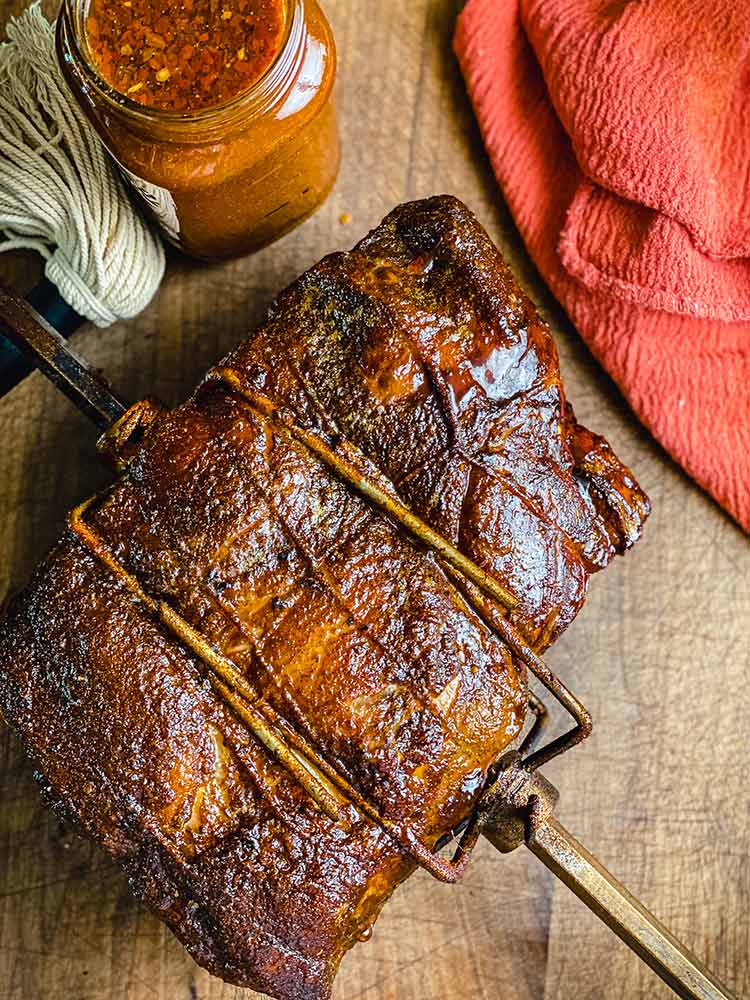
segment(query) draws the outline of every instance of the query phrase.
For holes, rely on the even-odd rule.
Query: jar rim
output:
[[[86,36],[79,26],[82,8],[86,0],[63,0],[58,18],[56,35],[58,58],[62,61],[70,58],[64,47],[69,47],[88,83],[96,93],[97,99],[103,99],[113,111],[127,114],[130,120],[152,125],[181,127],[225,125],[239,112],[263,113],[280,95],[286,82],[293,79],[301,57],[305,35],[304,0],[283,0],[286,7],[286,21],[284,38],[273,60],[260,77],[249,87],[225,102],[193,111],[179,111],[143,105],[117,90],[102,77],[80,41]]]

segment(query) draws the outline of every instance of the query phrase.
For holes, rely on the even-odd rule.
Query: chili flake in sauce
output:
[[[263,75],[282,46],[285,18],[283,0],[117,0],[92,0],[86,23],[88,49],[98,72],[118,92],[146,106],[173,111],[194,111],[220,104],[245,91]]]

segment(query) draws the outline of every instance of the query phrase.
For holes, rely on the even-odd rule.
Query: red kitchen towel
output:
[[[718,500],[746,531],[750,531],[750,9],[731,0],[469,0],[459,19],[454,44],[496,175],[533,260],[596,356],[615,379],[640,419],[695,480]]]

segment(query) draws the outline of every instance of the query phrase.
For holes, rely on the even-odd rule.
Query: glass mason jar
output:
[[[87,43],[86,26],[89,0],[64,0],[57,24],[57,50],[63,74],[84,111],[128,181],[171,242],[187,254],[210,261],[256,251],[295,227],[322,204],[334,184],[340,160],[339,139],[332,93],[336,67],[335,47],[330,26],[315,0],[286,0],[285,37],[272,63],[257,83],[224,104],[195,111],[177,112],[142,105],[115,90],[98,74]]]

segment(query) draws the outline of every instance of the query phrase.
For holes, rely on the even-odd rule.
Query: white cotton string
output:
[[[139,313],[155,294],[164,273],[164,249],[158,237],[131,203],[123,183],[97,135],[69,91],[57,63],[53,26],[44,18],[38,1],[7,26],[8,41],[0,45],[0,252],[21,248],[36,249],[46,260],[45,273],[76,312],[102,327]]]

